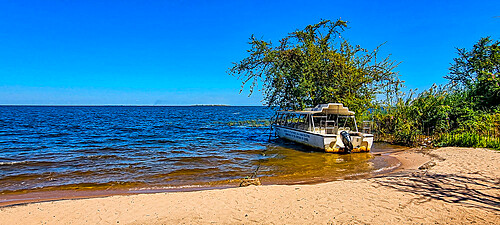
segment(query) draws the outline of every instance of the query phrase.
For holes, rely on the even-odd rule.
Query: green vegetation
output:
[[[457,50],[458,55],[451,67],[448,75],[443,74],[450,82],[445,85],[435,85],[417,94],[416,91],[402,92],[403,83],[393,71],[397,64],[387,58],[377,59],[378,48],[372,51],[354,46],[339,37],[347,26],[345,21],[339,20],[335,22],[324,20],[319,23],[291,33],[279,41],[279,45],[273,46],[271,42],[260,40],[252,36],[249,43],[252,47],[248,50],[249,56],[237,63],[228,72],[242,80],[242,89],[249,84],[250,95],[256,87],[261,86],[266,106],[297,110],[323,103],[340,102],[347,106],[361,116],[361,120],[374,120],[374,130],[379,139],[406,145],[418,145],[423,143],[427,145],[446,146],[486,147],[500,149],[500,41],[482,37],[470,50],[462,48]],[[377,102],[376,95],[385,94],[384,100]]]
[[[270,121],[266,119],[256,119],[258,120],[253,120],[235,121],[226,122],[222,123],[225,124],[229,126],[238,126],[257,127],[266,127],[271,125]]]
[[[397,143],[408,145],[417,145],[425,139],[432,140],[435,146],[452,146],[500,148],[500,80],[499,76],[500,62],[500,41],[493,41],[488,38],[483,38],[469,51],[462,49],[458,49],[458,57],[454,59],[454,63],[450,68],[450,72],[446,77],[451,82],[443,86],[434,86],[414,97],[412,92],[401,96],[391,96],[374,111],[373,116],[380,136]]]
[[[383,59],[377,59],[378,48],[372,51],[365,50],[358,45],[354,46],[339,36],[347,26],[345,21],[339,20],[335,22],[324,20],[316,24],[308,26],[302,30],[297,30],[279,41],[279,45],[274,46],[271,42],[260,40],[252,36],[249,43],[252,47],[248,50],[249,56],[237,63],[229,70],[229,74],[236,76],[243,81],[242,90],[248,83],[250,91],[250,95],[259,84],[263,90],[265,104],[271,107],[296,110],[314,106],[321,103],[336,102],[344,103],[356,112],[361,113],[372,107],[376,96],[384,90],[390,89],[400,82],[396,73],[392,71],[395,67],[395,63],[387,58]]]
[[[437,142],[436,146],[453,146],[472,147],[491,148],[495,149],[500,150],[500,138],[492,136],[486,136],[478,134],[475,132],[465,132],[461,133],[457,133],[449,134],[444,133],[439,136],[436,141]]]
[[[500,41],[493,41],[488,37],[486,38],[482,38],[478,43],[474,45],[472,50],[468,51],[465,49],[457,49],[458,51],[459,57],[455,58],[449,74],[446,78],[456,85],[457,88],[462,88],[473,105],[474,108],[488,111],[493,108],[498,108],[500,101],[500,79],[499,75],[500,67]]]

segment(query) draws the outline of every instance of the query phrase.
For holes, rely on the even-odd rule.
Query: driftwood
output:
[[[256,185],[257,186],[261,185],[260,179],[258,178],[243,178],[241,184],[240,182],[240,187],[244,187],[252,185]]]
[[[433,161],[430,161],[426,163],[419,167],[418,169],[423,170],[427,170],[431,168],[437,164]]]

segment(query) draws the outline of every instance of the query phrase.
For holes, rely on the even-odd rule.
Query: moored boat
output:
[[[331,103],[327,104],[321,104],[313,108],[307,108],[302,111],[278,111],[273,122],[273,126],[278,137],[300,143],[312,147],[321,149],[327,152],[341,153],[362,152],[369,152],[373,143],[373,135],[368,133],[363,133],[358,131],[357,125],[354,113],[340,103]]]

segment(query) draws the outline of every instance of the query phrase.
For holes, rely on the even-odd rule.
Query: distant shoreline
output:
[[[229,106],[231,105],[219,104],[196,104],[192,105],[189,106],[210,106],[225,107]]]
[[[206,104],[184,105],[4,105],[0,104],[0,107],[201,107],[253,107],[265,107],[267,106],[257,105],[232,105],[210,104]]]

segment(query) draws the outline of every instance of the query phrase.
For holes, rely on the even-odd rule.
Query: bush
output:
[[[500,150],[500,138],[496,137],[488,136],[481,135],[477,133],[468,131],[470,132],[461,132],[447,133],[441,134],[437,140],[435,145],[439,147],[450,146],[473,147],[486,148],[490,148]]]
[[[413,91],[406,95],[397,94],[388,92],[386,104],[380,104],[377,110],[374,110],[373,119],[376,124],[375,129],[384,136],[390,135],[395,143],[407,145],[416,145],[422,136],[433,137],[435,146],[449,146],[480,147],[500,149],[500,79],[499,75],[500,61],[500,41],[483,38],[469,51],[465,49],[458,49],[458,57],[454,59],[454,63],[450,69],[449,75],[445,77],[450,80],[450,84],[443,86],[434,85],[429,89],[424,91],[413,99]]]

